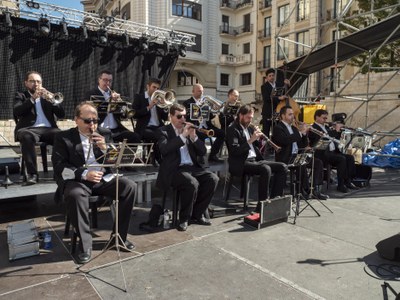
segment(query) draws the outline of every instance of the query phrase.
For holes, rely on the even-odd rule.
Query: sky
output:
[[[83,6],[80,2],[80,0],[38,0],[38,2],[48,3],[51,4],[63,7],[76,9],[81,10],[83,10]]]

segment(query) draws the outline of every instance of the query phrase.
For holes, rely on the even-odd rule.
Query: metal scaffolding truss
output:
[[[10,0],[8,1],[0,1],[0,9],[1,13],[10,12],[13,16],[31,19],[39,19],[43,17],[47,18],[52,24],[59,24],[63,22],[72,27],[81,27],[86,26],[87,29],[94,31],[104,29],[109,33],[119,35],[126,34],[132,38],[139,38],[144,37],[153,42],[162,43],[166,41],[170,44],[189,46],[195,45],[195,36],[191,34],[168,30],[158,27],[138,23],[110,16],[100,16],[96,14],[58,6],[42,2],[34,1],[26,1]]]

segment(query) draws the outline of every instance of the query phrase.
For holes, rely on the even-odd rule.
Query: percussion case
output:
[[[355,167],[355,171],[356,173],[354,179],[352,180],[353,184],[359,187],[365,187],[370,185],[370,180],[372,176],[372,168],[371,166],[363,165],[362,164],[358,165],[356,163]]]

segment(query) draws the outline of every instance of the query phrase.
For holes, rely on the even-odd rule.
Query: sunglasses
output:
[[[97,124],[99,121],[99,119],[97,118],[92,119],[88,118],[79,118],[86,124],[91,124],[93,121],[93,124]]]
[[[176,115],[177,120],[178,119],[182,119],[180,118],[184,117],[186,118],[186,114],[180,114]]]

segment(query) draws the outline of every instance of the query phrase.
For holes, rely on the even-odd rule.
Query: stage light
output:
[[[68,37],[69,33],[68,34],[67,22],[66,24],[64,17],[63,19],[60,23],[62,26],[62,31],[64,36],[67,37]]]
[[[179,44],[178,51],[179,55],[183,57],[186,57],[186,46],[182,44],[180,46]]]
[[[129,36],[127,32],[125,31],[122,35],[122,41],[124,46],[128,46],[130,45]]]
[[[8,9],[7,7],[5,14],[4,12],[5,18],[5,25],[6,27],[11,28],[13,24],[12,25],[11,14]]]
[[[86,25],[82,25],[81,29],[82,27],[82,34],[84,38],[84,39],[88,39],[89,36],[88,35],[87,26]]]
[[[44,35],[49,35],[51,28],[50,22],[47,18],[42,16],[39,20],[38,27],[40,32]]]
[[[115,18],[111,16],[105,16],[104,19],[107,24],[114,23],[115,22]]]
[[[26,5],[30,8],[39,9],[40,7],[39,3],[37,3],[33,1],[26,1]]]
[[[142,52],[147,52],[148,48],[148,39],[145,37],[141,37],[139,40],[139,45]]]
[[[106,30],[103,27],[99,29],[97,33],[98,37],[98,41],[102,44],[107,44],[108,40],[108,34]]]

